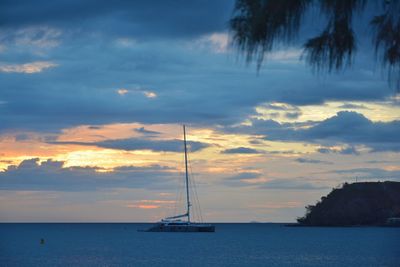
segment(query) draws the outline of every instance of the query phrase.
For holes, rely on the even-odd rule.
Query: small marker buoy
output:
[[[42,245],[45,244],[45,241],[42,237],[40,240],[40,244]]]

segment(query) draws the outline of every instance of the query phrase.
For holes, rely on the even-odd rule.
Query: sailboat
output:
[[[165,218],[160,221],[150,228],[144,231],[149,232],[215,232],[215,226],[210,224],[194,222],[191,221],[191,203],[189,185],[188,163],[186,135],[186,129],[184,124],[183,126],[184,146],[185,164],[185,175],[186,197],[186,213]]]

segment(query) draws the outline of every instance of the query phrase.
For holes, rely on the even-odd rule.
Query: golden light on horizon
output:
[[[128,204],[124,207],[131,208],[147,209],[157,209],[161,207],[162,206],[157,205],[153,205],[139,204],[140,205],[132,204]]]
[[[113,140],[135,138],[143,138],[141,131],[145,131],[157,133],[152,135],[152,140],[163,140],[182,139],[182,126],[175,124],[163,124],[145,125],[137,123],[120,123],[115,124],[91,126],[87,125],[64,129],[54,142],[46,143],[35,133],[30,133],[34,138],[30,140],[16,141],[13,136],[7,136],[0,145],[3,149],[4,159],[0,164],[0,168],[5,169],[10,165],[17,165],[23,160],[33,158],[39,158],[40,162],[50,159],[64,162],[64,167],[97,167],[99,172],[109,172],[118,167],[125,166],[138,166],[144,167],[157,164],[174,168],[179,172],[183,172],[183,152],[168,152],[145,150],[134,150],[130,151],[124,150],[98,147],[95,142],[100,142],[106,140]],[[291,142],[281,142],[258,139],[258,143],[252,143],[253,139],[262,137],[246,134],[229,134],[210,128],[189,127],[187,137],[188,141],[200,142],[210,145],[203,149],[189,154],[191,161],[196,162],[195,172],[226,173],[232,168],[238,168],[258,162],[267,161],[271,158],[278,157],[293,157],[300,153],[311,153],[318,149],[316,145]],[[253,154],[225,154],[224,150],[237,148],[244,147],[260,152]]]

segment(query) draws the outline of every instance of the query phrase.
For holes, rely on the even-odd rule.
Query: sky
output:
[[[358,52],[353,65],[344,71],[332,73],[315,73],[302,59],[301,42],[318,33],[323,25],[314,18],[306,22],[297,41],[289,46],[277,45],[258,71],[255,64],[248,64],[231,44],[228,23],[234,7],[234,0],[206,1],[80,1],[76,0],[38,1],[0,1],[0,222],[150,222],[183,211],[184,162],[182,136],[182,124],[187,125],[187,133],[193,201],[201,203],[194,208],[195,218],[213,222],[292,222],[305,213],[305,206],[315,204],[320,198],[345,182],[400,180],[400,97],[397,90],[389,86],[384,73],[375,61],[366,23],[357,22]]]

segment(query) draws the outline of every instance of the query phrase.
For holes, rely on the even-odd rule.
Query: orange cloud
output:
[[[163,204],[171,204],[176,202],[172,200],[141,200],[137,202],[144,203],[148,203]]]
[[[160,208],[162,204],[172,204],[176,202],[177,201],[169,200],[139,200],[134,202],[138,203],[136,204],[127,204],[124,206],[130,208],[147,209],[156,209]]]
[[[147,209],[157,209],[161,207],[157,205],[153,205],[139,204],[140,205],[132,204],[127,204],[126,207],[131,208]]]

